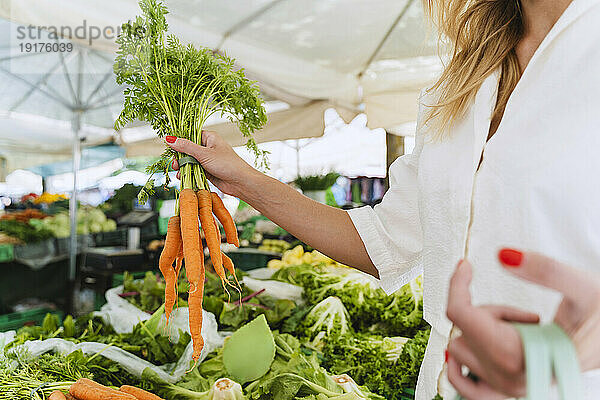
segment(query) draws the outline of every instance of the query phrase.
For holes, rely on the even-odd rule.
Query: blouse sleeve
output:
[[[418,119],[416,144],[412,154],[404,155],[393,162],[389,169],[390,187],[384,196],[381,203],[373,207],[367,206],[355,209],[349,210],[348,213],[364,244],[371,260],[379,272],[380,285],[386,293],[391,294],[422,273],[421,256],[423,244],[419,205],[419,191],[417,178],[419,157],[424,143],[423,138],[418,133],[423,110],[420,105]]]

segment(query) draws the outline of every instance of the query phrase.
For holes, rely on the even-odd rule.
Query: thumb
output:
[[[211,150],[204,146],[195,143],[187,139],[182,138],[178,138],[172,143],[166,142],[166,144],[174,150],[183,153],[187,154],[195,158],[201,163],[207,161],[208,151]]]
[[[458,265],[450,281],[448,301],[447,312],[448,318],[457,325],[462,325],[463,317],[467,316],[469,313],[468,309],[471,308],[471,297],[469,288],[472,278],[472,273],[471,264],[465,260],[461,260]]]
[[[517,249],[501,249],[498,255],[500,261],[504,266],[508,270],[515,275],[526,280],[557,291],[563,294],[565,298],[572,300],[576,300],[580,298],[589,298],[590,294],[594,292],[595,288],[598,283],[594,277],[589,273],[579,269],[573,268],[553,259],[537,253],[531,252],[522,252]]]

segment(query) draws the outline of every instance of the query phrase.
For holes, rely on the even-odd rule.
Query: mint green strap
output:
[[[575,348],[571,340],[561,328],[555,324],[551,324],[543,327],[546,339],[548,340],[552,354],[554,374],[557,382],[560,395],[563,400],[579,400],[583,399],[581,376],[580,367]]]
[[[523,344],[526,367],[527,391],[527,400],[548,400],[552,381],[551,354],[550,347],[543,330],[540,325],[515,324],[516,329],[518,330],[521,336]]]
[[[583,395],[580,368],[575,348],[570,339],[562,329],[555,324],[551,324],[543,326],[531,324],[513,324],[521,336],[525,355],[527,388],[527,400],[548,400],[553,376],[555,377],[562,400],[583,400]],[[463,398],[458,396],[455,400],[459,400]]]

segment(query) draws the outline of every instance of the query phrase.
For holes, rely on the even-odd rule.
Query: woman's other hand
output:
[[[176,151],[187,154],[197,159],[201,164],[206,173],[209,180],[223,192],[234,196],[239,197],[239,192],[243,190],[243,185],[249,181],[249,177],[258,172],[237,155],[230,145],[223,140],[219,135],[213,132],[202,131],[202,146],[185,139],[168,136],[165,139],[167,145]],[[179,166],[176,158],[172,164],[173,169],[178,170]]]
[[[467,399],[491,400],[525,396],[526,391],[525,364],[521,340],[512,322],[537,323],[538,319],[536,315],[503,306],[486,306],[476,307],[472,305],[469,290],[471,279],[471,265],[466,261],[461,261],[451,280],[447,312],[449,318],[463,334],[449,343],[447,356],[448,364],[448,377],[453,386]],[[561,292],[564,296],[555,317],[555,322],[564,329],[574,342],[578,353],[582,370],[600,368],[600,346],[596,345],[600,337],[600,283],[597,277],[587,272],[569,267],[547,257],[534,253],[524,253],[511,249],[505,249],[499,252],[500,261],[511,272],[524,279]],[[462,375],[462,366],[466,367],[480,379],[476,381]]]

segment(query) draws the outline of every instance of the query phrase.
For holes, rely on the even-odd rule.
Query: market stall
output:
[[[73,390],[74,383],[84,377],[107,386],[131,385],[148,390],[166,399],[216,399],[214,391],[224,379],[233,381],[240,397],[293,399],[298,397],[372,399],[411,399],[428,336],[428,326],[422,319],[422,287],[419,281],[413,282],[392,296],[385,295],[372,278],[339,265],[317,252],[306,252],[299,246],[285,252],[279,262],[270,262],[268,267],[238,273],[242,291],[232,299],[224,293],[218,276],[208,272],[205,285],[203,334],[205,346],[198,364],[186,372],[192,355],[187,313],[187,280],[180,276],[177,305],[167,327],[163,304],[165,282],[150,271],[138,279],[126,272],[106,294],[106,303],[98,312],[75,319],[68,315],[62,321],[49,313],[40,325],[0,334],[6,357],[2,362],[12,362],[21,350],[28,349],[30,356],[17,358],[17,369],[5,370],[4,380],[0,392],[18,398],[25,393],[41,397],[55,390]],[[65,366],[66,372],[58,372],[52,365]],[[36,387],[41,380],[48,383],[43,387]]]
[[[10,30],[0,66],[11,82],[0,90],[0,138],[12,151],[4,155],[11,169],[26,167],[46,178],[54,173],[72,172],[72,190],[69,196],[33,193],[6,206],[0,220],[3,294],[0,327],[0,395],[15,398],[85,400],[99,394],[101,398],[146,399],[412,399],[430,330],[422,315],[422,283],[419,278],[389,297],[373,279],[312,249],[244,203],[216,191],[199,161],[164,146],[176,136],[200,143],[203,127],[213,127],[231,144],[246,145],[246,159],[265,167],[268,153],[256,143],[323,136],[321,145],[305,149],[314,161],[284,179],[320,203],[349,208],[380,200],[385,177],[384,130],[414,120],[414,100],[420,87],[439,69],[429,42],[422,53],[410,39],[400,61],[391,59],[400,36],[425,36],[418,19],[423,15],[416,1],[380,3],[394,12],[382,13],[358,3],[315,9],[299,20],[286,22],[283,16],[304,13],[304,5],[278,1],[247,4],[235,11],[223,4],[194,21],[195,5],[172,4],[166,25],[164,5],[150,0],[141,2],[142,18],[135,3],[92,2],[85,7],[64,0],[61,14],[44,2],[14,3],[10,9],[0,4],[3,28]],[[25,57],[15,56],[14,33],[21,24],[72,24],[88,15],[90,26],[119,26],[124,30],[116,43],[105,38],[55,38],[57,47],[71,45],[70,54],[35,54]],[[148,156],[140,172],[118,170],[90,188],[78,184],[79,169],[137,154]],[[330,31],[345,28],[329,26],[333,14],[356,20],[362,41],[354,41],[355,51],[343,50],[344,61],[330,51],[347,42]],[[97,206],[80,204],[78,190],[99,190],[110,198]],[[319,44],[305,35],[304,24],[311,24],[331,41]],[[318,162],[336,142],[347,145],[331,163]],[[324,114],[336,110],[337,131],[326,130]],[[228,22],[227,29],[216,29],[208,15]],[[277,38],[286,29],[294,39],[290,44]],[[178,160],[180,177],[170,168],[173,157]],[[271,26],[258,38],[256,26]],[[25,130],[22,139],[13,135],[15,129]],[[36,308],[27,297],[38,297]],[[35,152],[48,154],[36,161]],[[183,42],[168,36],[175,32]]]

